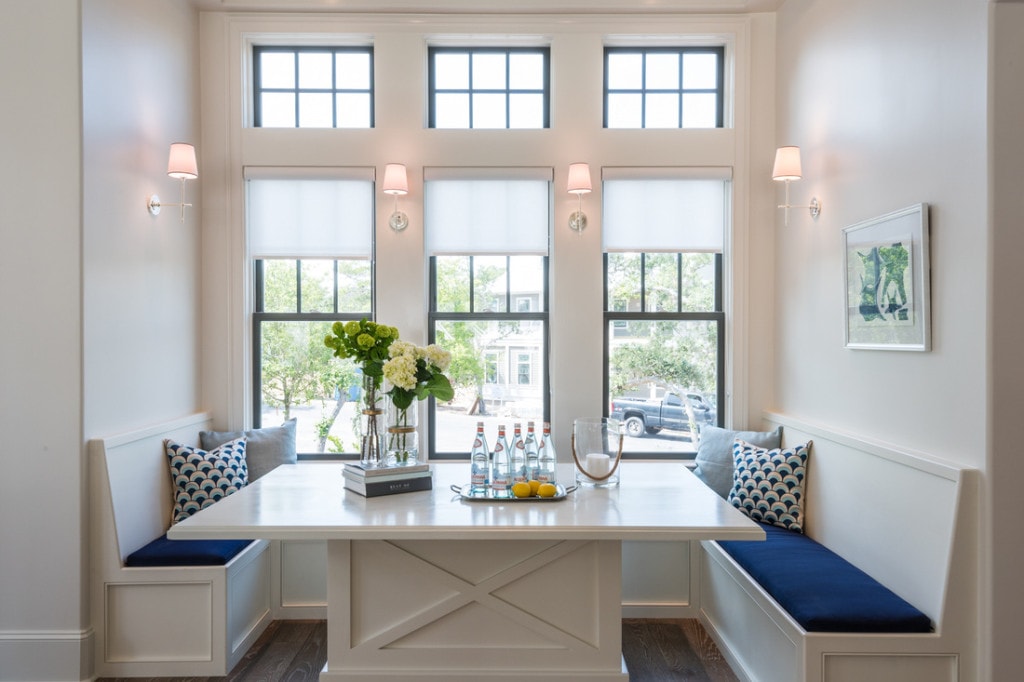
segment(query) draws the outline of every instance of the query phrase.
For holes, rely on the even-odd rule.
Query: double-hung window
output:
[[[349,360],[337,360],[323,342],[333,322],[374,316],[373,263],[374,188],[373,169],[247,168],[247,237],[253,275],[252,342],[253,426],[271,426],[296,418],[297,448],[300,454],[358,453],[356,402],[360,380],[357,367]]]
[[[605,391],[610,415],[625,422],[624,453],[649,457],[693,457],[696,432],[706,424],[721,424],[724,393],[723,247],[729,212],[729,169],[713,168],[644,169],[606,168],[603,172],[605,288]]]
[[[457,393],[451,404],[430,403],[431,457],[452,459],[467,456],[467,434],[473,434],[475,421],[484,421],[489,433],[495,434],[500,423],[511,429],[514,422],[549,420],[548,325],[548,254],[552,172],[550,168],[457,169],[427,168],[425,172],[425,239],[430,271],[429,339],[453,353],[449,374]]]

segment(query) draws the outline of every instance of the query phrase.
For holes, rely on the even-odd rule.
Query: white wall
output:
[[[180,202],[180,181],[166,177],[169,144],[188,141],[201,150],[198,93],[198,14],[185,2],[139,2],[131,0],[85,0],[83,16],[83,129],[84,241],[83,245],[85,377],[84,421],[86,437],[106,435],[189,413],[199,407],[199,232],[200,182],[186,182],[186,200],[198,208],[187,210],[182,224],[178,207],[165,207],[157,217],[146,211],[147,197],[156,192],[164,202]]]
[[[198,245],[195,213],[181,226],[171,211],[154,220],[145,211],[145,197],[154,191],[173,202],[176,188],[165,175],[167,146],[178,138],[198,142],[197,65],[197,14],[186,2],[28,0],[0,3],[0,85],[5,105],[0,110],[3,162],[0,166],[0,232],[0,316],[4,321],[0,367],[0,418],[5,436],[0,447],[0,604],[0,680],[87,680],[92,673],[84,440],[192,411],[198,407]]]
[[[825,204],[820,218],[814,223],[804,210],[791,213],[789,228],[777,225],[776,276],[776,406],[782,413],[979,468],[986,468],[988,396],[987,387],[987,255],[990,243],[987,210],[987,5],[959,0],[788,0],[778,12],[778,142],[802,145],[805,179],[792,187],[794,204],[804,204],[815,195]],[[843,227],[919,202],[931,205],[932,351],[925,353],[844,350],[841,231]],[[965,671],[965,679],[975,679],[973,671]]]
[[[49,0],[31,3],[0,3],[0,88],[4,104],[0,109],[0,207],[0,317],[3,327],[0,355],[0,422],[5,437],[0,442],[0,628],[0,680],[60,679],[68,671],[77,676],[80,663],[88,657],[86,591],[81,583],[83,515],[82,479],[80,243],[80,65],[79,8],[77,3]]]
[[[789,228],[778,226],[776,269],[778,337],[776,406],[801,417],[973,465],[983,465],[985,444],[980,436],[986,413],[985,381],[986,211],[986,9],[983,3],[958,0],[908,0],[894,4],[885,0],[788,0],[778,14],[779,144],[801,144],[805,178],[791,187],[794,205],[818,196],[825,208],[815,223],[804,210],[791,212]],[[843,349],[843,288],[841,228],[919,202],[931,204],[932,312],[932,352],[925,353],[854,351]]]

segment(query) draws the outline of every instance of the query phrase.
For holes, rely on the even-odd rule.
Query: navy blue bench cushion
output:
[[[214,566],[226,564],[249,545],[252,540],[171,540],[163,535],[128,556],[125,563],[130,567],[202,566]]]
[[[719,545],[793,617],[807,632],[882,633],[932,633],[932,625],[929,617],[864,572],[810,537],[772,525],[760,524],[767,534],[766,541],[719,541]]]

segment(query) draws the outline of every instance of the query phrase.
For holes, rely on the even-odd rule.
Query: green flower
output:
[[[376,323],[365,318],[358,321],[334,322],[331,327],[332,333],[325,337],[324,344],[333,351],[335,357],[351,360],[361,368],[364,377],[382,377],[384,363],[389,359],[389,347],[394,343],[398,342],[399,332],[396,327]]]

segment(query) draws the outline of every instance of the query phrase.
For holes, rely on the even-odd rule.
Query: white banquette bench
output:
[[[202,413],[132,432],[90,441],[91,601],[96,644],[95,671],[99,677],[174,676],[217,676],[227,674],[271,621],[271,546],[264,540],[251,542],[224,565],[126,566],[130,554],[162,536],[169,528],[173,503],[171,479],[163,442],[167,439],[195,446],[199,431],[211,429],[211,415]]]
[[[767,429],[783,426],[783,448],[813,440],[807,471],[804,506],[805,534],[869,575],[928,617],[932,631],[900,634],[888,632],[808,632],[717,542],[702,542],[700,618],[741,680],[764,682],[973,682],[977,668],[976,632],[978,507],[977,471],[864,440],[772,413],[764,415]]]

